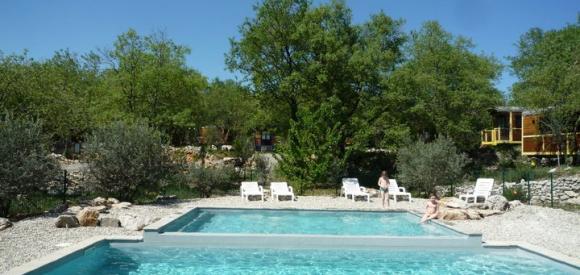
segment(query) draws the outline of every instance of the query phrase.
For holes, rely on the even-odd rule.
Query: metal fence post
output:
[[[553,192],[553,173],[550,173],[550,185],[551,201],[551,205],[552,209],[554,207]]]
[[[67,200],[68,182],[67,173],[68,175],[67,170],[63,170],[63,199],[63,204],[66,204]]]
[[[528,205],[531,205],[531,189],[530,182],[531,174],[531,170],[528,170],[527,180],[528,196]]]

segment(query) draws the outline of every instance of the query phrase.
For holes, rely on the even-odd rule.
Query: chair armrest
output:
[[[406,189],[403,187],[399,187],[399,192],[406,193]]]
[[[293,191],[293,187],[291,186],[288,187],[288,188],[291,193],[295,193]]]
[[[262,194],[263,192],[263,187],[261,186],[259,186],[259,190]]]
[[[361,189],[359,190],[366,193],[367,191],[368,190],[364,187],[358,187]]]

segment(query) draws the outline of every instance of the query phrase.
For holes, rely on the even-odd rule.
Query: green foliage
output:
[[[436,186],[456,184],[460,181],[463,175],[463,169],[469,160],[465,154],[459,153],[456,147],[451,139],[446,137],[439,137],[432,142],[426,143],[421,140],[400,149],[396,163],[398,171],[398,178],[406,185],[418,189],[427,193],[433,193]]]
[[[263,185],[265,185],[268,181],[270,177],[271,170],[271,166],[269,160],[266,156],[260,155],[258,153],[254,159],[255,171],[257,178],[258,182]]]
[[[172,171],[172,165],[160,132],[142,123],[129,124],[121,122],[116,123],[96,129],[92,135],[87,138],[86,147],[86,155],[89,165],[89,174],[93,181],[93,188],[98,192],[123,200],[132,201],[137,195],[158,190],[162,182]]]
[[[333,119],[336,114],[334,109],[341,105],[336,99],[329,102],[323,103],[319,109],[315,111],[304,110],[298,114],[299,120],[296,122],[291,122],[291,127],[288,134],[287,142],[279,146],[279,168],[283,175],[285,175],[297,189],[299,194],[303,194],[307,188],[308,189],[322,183],[336,182],[344,173],[348,153],[341,142],[344,135],[344,126]]]
[[[17,197],[25,197],[39,192],[43,190],[48,182],[54,180],[59,169],[58,163],[49,158],[49,152],[46,146],[46,140],[42,133],[42,125],[37,122],[13,118],[11,115],[4,115],[0,122],[0,216],[5,217],[8,215],[11,204]]]
[[[527,192],[524,192],[522,186],[512,186],[514,187],[506,188],[503,192],[503,196],[509,201],[518,200],[523,202],[527,201]]]
[[[249,159],[254,155],[255,149],[254,145],[255,146],[253,137],[242,136],[238,136],[234,141],[233,146],[234,153],[236,157],[240,158],[241,162],[241,166],[244,166],[248,160]]]
[[[237,178],[237,175],[232,167],[226,166],[214,167],[210,167],[191,165],[185,175],[185,179],[184,179],[189,186],[198,192],[201,197],[209,198],[217,190],[226,191],[232,189],[233,185]]]

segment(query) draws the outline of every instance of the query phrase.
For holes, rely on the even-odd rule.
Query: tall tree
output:
[[[558,146],[562,147],[566,140],[563,133],[570,132],[577,133],[580,129],[580,80],[580,47],[580,17],[577,22],[558,30],[543,31],[537,28],[531,29],[521,37],[518,46],[518,54],[511,58],[511,67],[519,80],[512,86],[512,94],[514,103],[530,108],[539,110],[543,113],[542,126],[552,133]],[[576,144],[574,151],[578,151],[578,145]],[[574,144],[576,139],[572,139]]]

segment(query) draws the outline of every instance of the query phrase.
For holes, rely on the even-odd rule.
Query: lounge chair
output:
[[[396,204],[397,201],[399,196],[404,196],[408,197],[408,200],[411,201],[412,197],[410,193],[405,191],[407,190],[403,187],[398,187],[397,181],[394,179],[389,179],[389,186],[388,191],[389,197],[392,196]]]
[[[342,185],[340,194],[345,196],[346,199],[347,197],[347,195],[345,191],[345,186],[348,185],[355,185],[360,186],[357,178],[343,178],[342,181]]]
[[[259,186],[257,182],[241,182],[240,190],[242,199],[244,199],[249,200],[249,196],[261,196],[262,201],[264,201],[264,194],[262,186]]]
[[[473,203],[477,203],[477,199],[479,198],[483,198],[483,202],[485,202],[490,195],[493,188],[494,180],[493,178],[478,178],[475,185],[474,191],[470,193],[461,195],[460,194],[459,198],[467,203],[469,203],[471,198],[472,200],[473,198]]]
[[[354,202],[356,197],[366,197],[368,203],[369,201],[370,203],[370,196],[369,194],[364,187],[360,187],[358,183],[351,183],[344,185],[344,187],[345,197],[348,198],[349,194]]]
[[[271,182],[270,189],[270,191],[272,199],[275,199],[279,201],[279,197],[282,196],[290,196],[293,202],[295,198],[295,196],[293,192],[293,188],[290,186],[288,186],[287,182]]]

